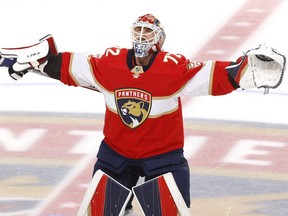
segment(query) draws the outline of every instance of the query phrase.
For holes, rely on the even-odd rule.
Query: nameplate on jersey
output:
[[[124,88],[126,89],[117,89],[115,92],[115,97],[117,108],[118,115],[119,115],[123,123],[127,126],[133,129],[143,124],[149,115],[151,109],[152,101],[152,97],[150,93],[142,90],[140,89],[128,88]]]

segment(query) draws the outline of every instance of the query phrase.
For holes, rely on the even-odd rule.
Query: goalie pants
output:
[[[183,154],[183,149],[176,150],[160,155],[142,159],[133,159],[127,158],[119,154],[112,149],[102,140],[97,156],[97,160],[94,166],[93,174],[99,169],[100,169],[114,179],[126,187],[130,189],[137,184],[139,178],[144,176],[145,181],[149,180],[166,173],[171,172],[188,208],[190,207],[190,173],[188,163]],[[132,197],[126,207],[126,209],[132,208]]]

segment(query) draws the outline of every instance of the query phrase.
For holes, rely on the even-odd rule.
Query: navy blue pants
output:
[[[186,160],[183,155],[183,149],[172,151],[164,154],[143,159],[133,159],[127,158],[119,154],[109,147],[106,143],[102,141],[97,155],[98,159],[94,166],[94,170],[93,174],[99,169],[100,169],[107,174],[120,183],[131,190],[133,186],[135,186],[137,182],[140,177],[145,177],[145,181],[149,180],[166,173],[171,172],[182,195],[188,208],[190,205],[190,173],[188,164]],[[132,208],[132,197],[127,205],[126,209]]]

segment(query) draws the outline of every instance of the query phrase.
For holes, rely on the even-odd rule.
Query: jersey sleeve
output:
[[[208,61],[204,63],[201,69],[197,72],[193,78],[189,80],[183,89],[182,94],[191,96],[212,95],[224,95],[230,93],[241,86],[239,86],[240,77],[244,74],[247,69],[247,62],[244,58],[240,57],[236,62],[228,61]]]
[[[76,86],[80,86],[94,89],[98,89],[98,86],[95,78],[93,74],[93,72],[90,61],[91,56],[84,53],[65,53],[64,52],[62,61],[63,60],[61,72],[61,81],[65,84]]]
[[[99,91],[99,87],[97,83],[96,78],[94,77],[90,61],[91,56],[84,53],[80,53],[64,52],[50,58],[48,63],[45,67],[44,71],[47,75],[51,77],[59,80],[63,83],[70,86],[79,86],[88,88]]]

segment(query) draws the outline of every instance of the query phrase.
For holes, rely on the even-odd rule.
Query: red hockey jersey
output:
[[[104,97],[106,105],[105,121],[104,126],[104,141],[113,149],[117,152],[126,157],[135,159],[144,158],[183,148],[184,142],[184,136],[182,112],[181,107],[181,96],[186,95],[194,96],[201,95],[221,95],[229,93],[235,89],[230,82],[225,67],[229,66],[232,62],[209,61],[205,63],[195,62],[191,62],[181,55],[176,55],[165,52],[155,53],[150,61],[148,65],[142,67],[134,64],[134,57],[133,50],[113,47],[108,49],[102,56],[88,56],[82,53],[63,53],[62,57],[61,76],[60,80],[64,83],[68,85],[87,87],[98,91],[102,93]]]

